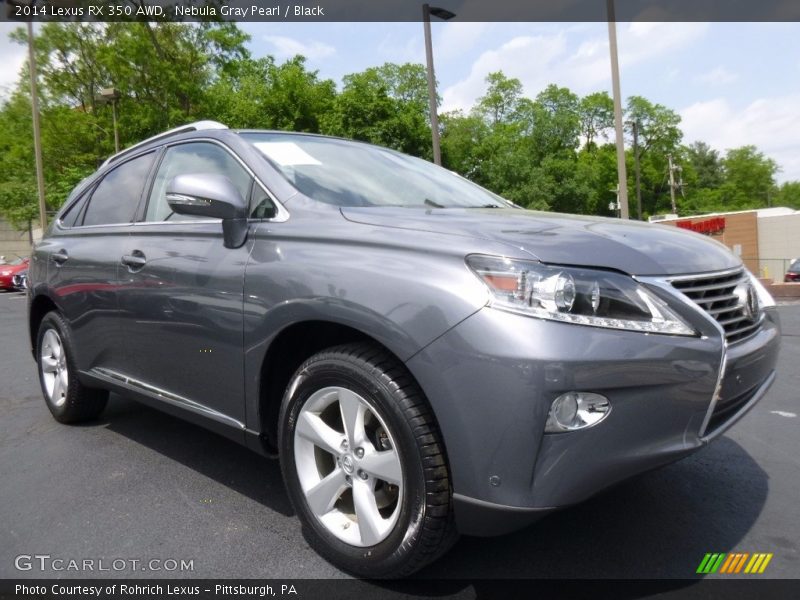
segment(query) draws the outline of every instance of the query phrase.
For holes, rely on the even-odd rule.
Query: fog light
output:
[[[610,413],[611,405],[607,398],[599,394],[584,392],[568,392],[556,398],[552,403],[545,429],[546,433],[554,433],[579,430],[595,425],[604,419]]]

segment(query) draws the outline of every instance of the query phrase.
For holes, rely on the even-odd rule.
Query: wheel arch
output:
[[[50,312],[58,310],[58,306],[48,294],[40,293],[33,298],[30,303],[28,316],[29,334],[32,352],[36,352],[36,346],[38,331],[41,323],[45,316]]]
[[[309,319],[289,324],[272,338],[261,363],[258,375],[258,392],[257,421],[265,451],[269,454],[277,454],[277,436],[278,418],[283,397],[292,376],[303,362],[315,354],[327,348],[358,341],[373,343],[389,353],[407,368],[398,351],[375,337],[356,327],[332,320],[318,319]],[[412,378],[419,384],[413,374],[409,372]]]

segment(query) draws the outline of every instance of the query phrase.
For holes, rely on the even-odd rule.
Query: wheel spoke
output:
[[[372,476],[392,484],[399,485],[402,483],[402,470],[399,457],[395,449],[383,451],[367,453],[359,463],[359,467]]]
[[[351,391],[341,388],[338,392],[338,399],[344,428],[350,448],[355,448],[362,445],[366,439],[366,435],[364,429],[364,422],[365,408],[358,396]]]
[[[314,514],[321,517],[331,511],[347,485],[345,480],[344,473],[341,469],[337,468],[306,492],[306,497],[309,506]]]
[[[56,376],[54,379],[53,389],[52,396],[52,401],[58,403],[61,398],[62,394],[62,382],[60,377]]]
[[[60,387],[64,394],[66,394],[68,387],[68,373],[66,369],[63,369],[60,373],[59,377],[60,383]]]
[[[42,356],[42,368],[43,372],[48,373],[55,373],[57,369],[57,361],[54,357],[47,355],[49,356]]]
[[[318,447],[330,453],[335,455],[340,451],[342,442],[344,438],[342,434],[336,431],[325,423],[318,415],[308,412],[301,412],[297,423],[296,430],[298,434]]]
[[[380,542],[383,536],[383,519],[378,510],[374,493],[374,482],[365,481],[358,479],[353,479],[353,496],[356,515],[357,516],[361,541],[366,546],[371,546]]]

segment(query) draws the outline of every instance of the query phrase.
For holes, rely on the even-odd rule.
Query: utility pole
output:
[[[675,193],[676,185],[674,177],[674,171],[677,167],[673,165],[672,155],[668,154],[669,181],[671,201],[671,206],[673,214],[677,214],[677,209],[676,204]]]
[[[47,226],[47,220],[44,185],[39,110],[37,84],[37,72],[34,48],[34,37],[32,21],[28,19],[27,24],[29,59],[29,66],[33,128],[35,163],[38,195],[40,227],[43,235]]]
[[[632,124],[634,152],[635,170],[635,190],[637,202],[637,215],[639,220],[642,220],[642,201],[641,194],[640,171],[640,160],[638,138],[639,122],[635,120]]]
[[[607,0],[609,41],[612,78],[612,86],[614,106],[617,160],[619,191],[620,218],[629,219],[629,212],[627,186],[627,175],[625,157],[621,101],[620,80],[615,19],[614,0]]]
[[[29,61],[29,68],[33,133],[34,153],[38,197],[40,226],[43,234],[47,224],[42,156],[37,81],[37,72],[34,48],[34,35],[32,23],[32,19],[28,18],[26,23]],[[7,0],[6,17],[10,20],[16,20],[16,7],[34,8],[35,0]]]

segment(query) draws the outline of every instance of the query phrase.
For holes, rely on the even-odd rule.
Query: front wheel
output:
[[[279,444],[282,469],[291,501],[305,527],[310,544],[329,561],[347,571],[363,577],[398,577],[410,574],[441,555],[455,541],[450,482],[443,445],[433,416],[424,396],[403,365],[384,350],[372,344],[358,343],[328,349],[307,360],[294,375],[283,401]]]

